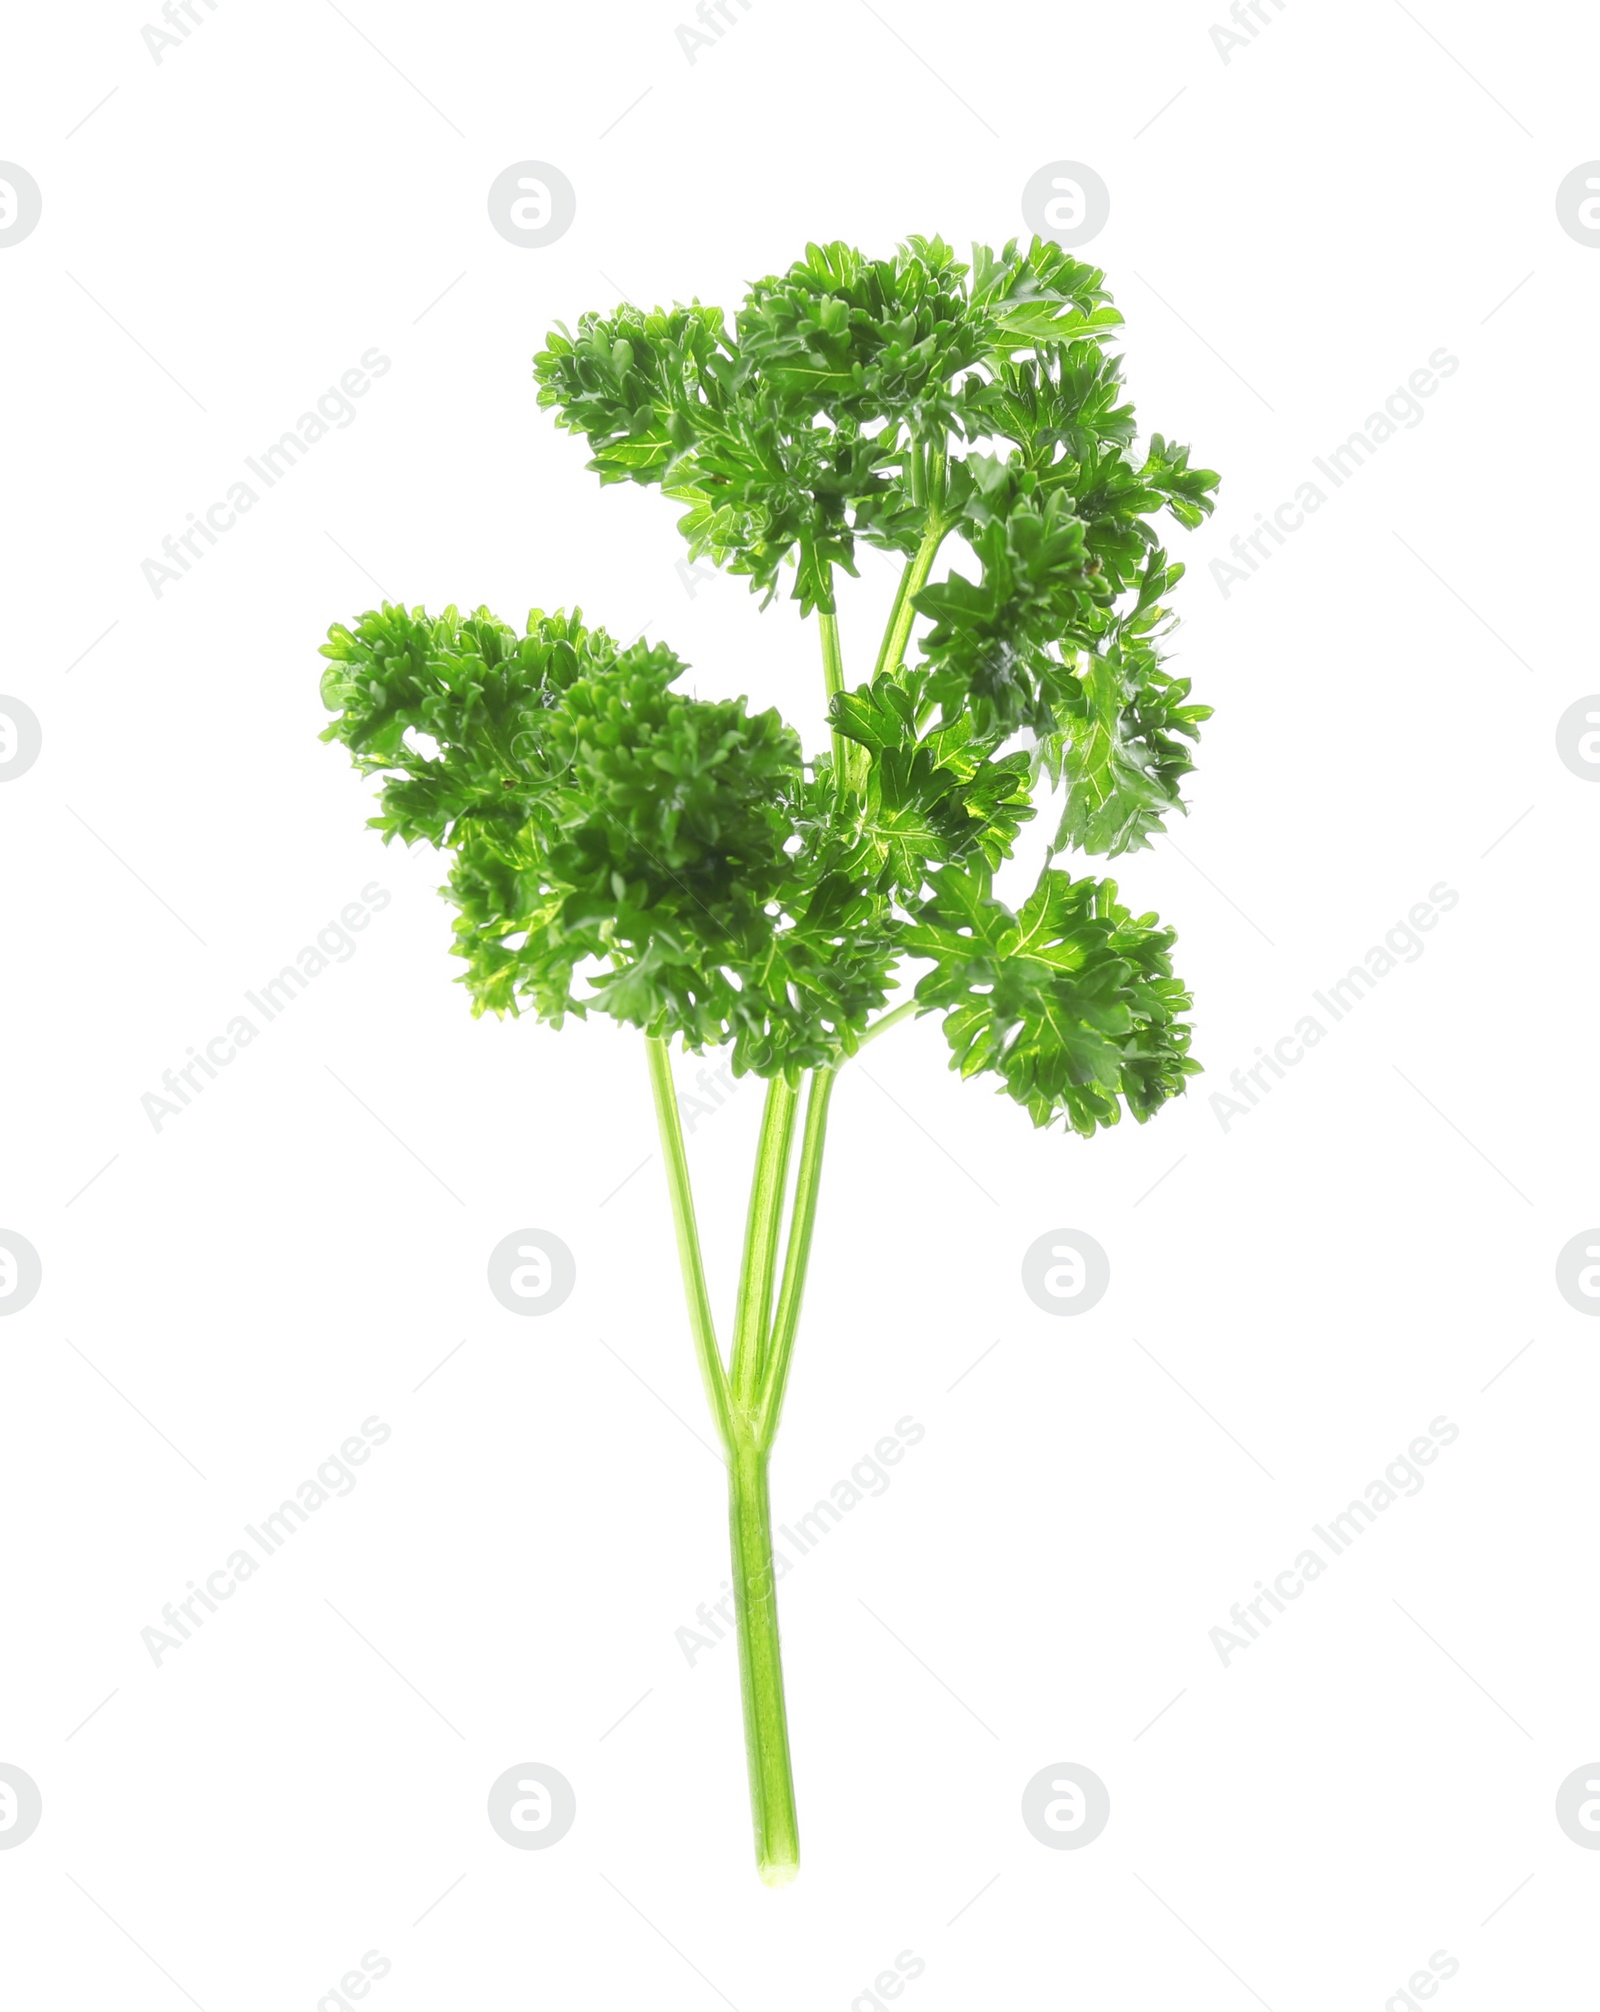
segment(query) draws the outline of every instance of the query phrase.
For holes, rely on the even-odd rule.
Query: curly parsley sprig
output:
[[[767,1470],[800,1316],[831,1096],[842,1063],[900,1019],[937,1013],[960,1075],[986,1074],[1034,1120],[1079,1132],[1150,1117],[1196,1072],[1170,929],[1122,905],[1115,884],[1055,864],[1067,848],[1110,858],[1145,847],[1175,810],[1206,708],[1162,664],[1170,593],[1183,573],[1162,545],[1161,519],[1192,528],[1211,510],[1217,478],[1159,433],[1139,446],[1113,343],[1122,324],[1098,271],[1039,238],[959,260],[941,238],[912,238],[883,260],[833,242],[753,286],[732,320],[718,307],[623,308],[552,331],[534,364],[541,404],[586,441],[600,481],[651,485],[678,504],[690,554],[747,578],[766,606],[784,582],[819,630],[829,748],[811,761],[780,714],[678,690],[686,665],[665,645],[620,645],[577,613],[532,611],[520,632],[489,613],[384,606],[330,632],[323,686],[334,738],[380,783],[377,831],[448,852],[456,941],[474,1013],[609,1016],[644,1033],[694,1342],[729,1469],[736,1612],[758,1864],[773,1883],[794,1876],[799,1849],[777,1631]],[[674,1039],[691,1051],[731,1045],[734,1069],[767,1081],[730,1351],[714,1330],[669,1059]],[[901,560],[899,587],[870,673],[848,681],[836,597],[863,541]],[[1045,780],[1057,794],[1053,840],[1032,893],[1014,910],[993,892]]]

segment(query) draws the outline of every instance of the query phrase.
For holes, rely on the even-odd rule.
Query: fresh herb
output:
[[[1191,528],[1210,510],[1217,478],[1156,433],[1139,449],[1111,343],[1121,322],[1097,272],[1040,239],[959,261],[942,241],[913,238],[886,261],[832,243],[754,287],[731,324],[719,308],[623,309],[552,333],[535,364],[541,403],[588,442],[601,481],[652,484],[679,503],[690,554],[748,578],[767,605],[784,579],[819,631],[829,748],[810,759],[778,712],[682,692],[683,662],[663,644],[620,645],[577,614],[533,612],[520,633],[489,614],[385,607],[330,631],[322,693],[357,767],[383,778],[376,830],[448,850],[456,943],[475,1014],[608,1015],[643,1032],[694,1342],[729,1472],[736,1613],[758,1866],[769,1883],[795,1875],[798,1843],[775,1600],[767,1467],[786,1391],[811,1249],[830,1097],[848,1058],[906,1015],[938,1013],[959,1073],[987,1073],[1035,1122],[1090,1134],[1123,1114],[1144,1122],[1196,1072],[1169,928],[1123,905],[1112,880],[1074,877],[1053,861],[1067,847],[1109,857],[1144,847],[1179,801],[1204,707],[1162,665],[1167,596],[1181,574],[1157,536],[1162,512]],[[767,1083],[729,1354],[715,1335],[668,1052],[674,1038],[693,1054],[731,1044],[733,1068]],[[902,560],[898,591],[870,676],[846,682],[835,592],[865,542]],[[1057,793],[1055,832],[1036,885],[1016,910],[993,892],[1043,780]],[[933,570],[948,542],[960,556],[941,580]]]

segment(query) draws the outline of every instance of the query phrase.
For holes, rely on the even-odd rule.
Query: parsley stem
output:
[[[735,1410],[735,1439],[728,1447],[731,1545],[742,1698],[757,1863],[762,1879],[773,1885],[788,1883],[799,1869],[799,1841],[782,1674],[767,1466],[795,1338],[815,1216],[827,1111],[834,1071],[823,1069],[812,1074],[777,1312],[762,1321],[761,1351],[747,1349],[752,1403]],[[785,1079],[774,1078],[769,1092],[752,1189],[746,1279],[761,1271],[758,1254],[764,1247],[768,1260],[759,1291],[768,1294],[798,1094],[786,1085],[776,1100],[772,1090]]]
[[[681,1270],[696,1349],[728,1471],[730,1539],[742,1698],[756,1855],[760,1875],[769,1885],[787,1884],[799,1869],[799,1840],[781,1663],[768,1474],[768,1464],[798,1323],[815,1213],[833,1070],[818,1070],[811,1078],[782,1279],[775,1310],[772,1292],[799,1092],[783,1075],[769,1079],[751,1191],[734,1339],[732,1387],[717,1347],[695,1217],[685,1148],[666,1041],[647,1036],[647,1055],[678,1240]]]
[[[788,1884],[799,1868],[799,1839],[782,1672],[774,1571],[767,1451],[746,1438],[729,1454],[729,1513],[741,1687],[757,1866],[763,1880],[770,1885]]]
[[[745,1245],[738,1290],[732,1347],[731,1386],[736,1414],[750,1414],[756,1398],[761,1359],[767,1348],[772,1318],[782,1208],[792,1146],[798,1092],[782,1074],[768,1080],[749,1201]]]
[[[728,1379],[717,1345],[695,1215],[688,1165],[667,1041],[647,1035],[646,1047],[659,1133],[671,1199],[684,1289],[693,1337],[711,1412],[724,1448],[732,1443],[732,1418]]]
[[[916,1012],[918,1003],[913,997],[884,1014],[875,1022],[864,1029],[857,1044],[857,1050],[892,1027]]]
[[[891,645],[900,623],[902,611],[908,598],[913,561],[907,560],[900,573],[888,622],[885,629],[874,670],[874,678],[883,675],[887,667]]]
[[[917,551],[904,568],[889,624],[886,630],[875,670],[875,676],[896,674],[901,668],[915,618],[914,597],[925,587],[939,548],[954,523],[936,514],[930,514]]]
[[[811,1076],[782,1280],[750,1436],[730,1451],[730,1511],[742,1690],[758,1869],[767,1884],[787,1884],[799,1868],[799,1845],[781,1665],[766,1465],[780,1415],[799,1317],[815,1219],[828,1109],[835,1073],[832,1069],[819,1069]]]
[[[811,1076],[781,1284],[770,1340],[763,1364],[756,1420],[757,1441],[764,1448],[770,1448],[777,1430],[801,1308],[815,1220],[828,1111],[836,1070],[824,1067]]]
[[[844,669],[837,613],[818,609],[823,661],[826,709],[831,713],[832,700],[844,690]],[[851,781],[850,773],[852,745],[836,728],[830,728],[837,801],[842,805],[846,801]]]

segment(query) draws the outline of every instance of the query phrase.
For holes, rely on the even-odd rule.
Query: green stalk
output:
[[[768,1082],[749,1201],[745,1246],[738,1292],[732,1348],[731,1386],[735,1411],[745,1415],[752,1406],[771,1319],[779,1237],[798,1095],[784,1076],[776,1076]]]
[[[894,606],[877,661],[875,675],[895,674],[901,667],[915,618],[914,598],[926,584],[939,549],[952,524],[935,514],[930,517],[917,551],[904,570]]]
[[[774,1886],[790,1883],[799,1869],[799,1840],[780,1653],[766,1452],[746,1437],[729,1454],[730,1533],[743,1710],[757,1865],[763,1881]]]
[[[857,1049],[863,1047],[893,1026],[916,1013],[918,1006],[916,999],[912,998],[882,1015],[878,1020],[864,1029],[858,1040]]]
[[[686,1155],[667,1042],[647,1035],[646,1048],[659,1131],[673,1211],[682,1276],[693,1338],[712,1415],[725,1448],[731,1443],[732,1423],[728,1378],[717,1346],[697,1228]]]
[[[829,1103],[837,1071],[818,1068],[811,1080],[782,1281],[768,1350],[763,1364],[755,1424],[757,1444],[765,1451],[771,1447],[777,1429],[798,1325],[815,1219]]]
[[[828,1109],[835,1071],[821,1068],[811,1078],[781,1286],[760,1366],[760,1381],[753,1414],[741,1412],[741,1426],[749,1436],[730,1455],[730,1502],[736,1615],[752,1805],[759,1870],[767,1884],[786,1884],[798,1871],[799,1847],[782,1675],[766,1468],[779,1417],[798,1324],[814,1224]]]
[[[907,603],[914,560],[907,560],[903,566],[897,584],[895,596],[874,669],[874,678],[883,675],[888,666],[891,643],[900,624],[902,612]],[[899,647],[902,656],[905,645],[903,639]]]
[[[797,1328],[815,1213],[832,1069],[812,1075],[781,1285],[774,1310],[772,1292],[799,1092],[782,1077],[769,1080],[751,1192],[735,1336],[732,1386],[716,1343],[694,1213],[686,1154],[666,1042],[647,1037],[647,1053],[692,1331],[710,1404],[728,1465],[730,1541],[743,1708],[756,1854],[760,1876],[770,1885],[787,1884],[799,1870],[799,1841],[781,1662],[767,1465]]]
[[[844,671],[837,613],[818,609],[818,615],[823,658],[825,693],[825,709],[831,714],[832,699],[844,689]],[[843,807],[853,783],[853,757],[858,752],[865,754],[835,728],[830,728],[837,800]]]

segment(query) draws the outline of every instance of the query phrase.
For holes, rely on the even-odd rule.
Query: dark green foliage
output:
[[[883,261],[831,243],[753,287],[735,317],[702,305],[590,315],[550,335],[535,364],[542,404],[587,441],[600,480],[652,484],[679,503],[691,555],[708,556],[770,599],[790,568],[801,613],[832,621],[837,574],[854,572],[862,539],[907,560],[902,608],[871,680],[832,697],[834,752],[809,763],[779,715],[676,691],[683,664],[664,646],[619,647],[574,616],[533,614],[521,635],[492,618],[387,607],[331,634],[324,688],[338,737],[363,769],[384,776],[378,829],[449,849],[458,952],[476,1011],[607,1014],[695,1047],[733,1042],[736,1069],[793,1074],[849,1055],[894,988],[901,958],[931,960],[914,993],[920,1009],[941,1011],[958,1069],[990,1071],[1040,1125],[1059,1117],[1078,1131],[1152,1113],[1190,1074],[1185,992],[1170,971],[1171,932],[1118,906],[1111,881],[1074,880],[1051,864],[1015,915],[990,892],[1046,778],[1062,792],[1054,844],[1111,856],[1146,845],[1174,808],[1205,708],[1160,663],[1166,595],[1179,577],[1154,528],[1163,513],[1190,527],[1210,509],[1216,478],[1157,433],[1140,453],[1110,339],[1121,324],[1098,272],[1042,240],[958,260],[942,240],[913,238]],[[946,539],[966,548],[942,579],[929,576]],[[905,662],[913,612],[928,625]]]
[[[1037,744],[1036,758],[1053,783],[1066,785],[1055,845],[1110,856],[1147,846],[1169,811],[1183,809],[1179,786],[1193,766],[1191,747],[1212,708],[1189,703],[1190,683],[1165,672],[1156,643],[1172,620],[1159,599],[1182,575],[1184,569],[1152,552],[1133,606],[1108,633],[1098,652],[1077,654],[1052,693],[1053,720]]]
[[[523,637],[482,610],[468,619],[448,608],[438,620],[391,606],[331,635],[323,698],[341,713],[324,737],[343,739],[364,769],[387,774],[374,827],[409,844],[421,838],[454,852],[448,893],[460,909],[455,933],[475,1011],[532,1009],[558,1026],[565,1014],[601,1010],[656,1034],[681,1033],[693,1047],[735,1042],[736,1066],[766,1074],[823,1063],[885,999],[891,955],[884,917],[827,869],[831,824],[812,822],[809,848],[790,856],[819,786],[804,774],[797,738],[773,710],[751,716],[741,701],[701,702],[669,688],[684,667],[669,649],[638,643],[623,651],[574,615],[531,613]],[[438,751],[418,748],[415,733],[431,736]]]
[[[915,988],[919,1004],[946,1009],[945,1033],[963,1077],[988,1068],[1001,1076],[1005,1089],[1042,1126],[1059,1114],[1082,1135],[1118,1121],[1120,1096],[1138,1121],[1146,1119],[1200,1067],[1188,1057],[1189,1029],[1178,1017],[1191,1001],[1169,963],[1174,934],[1150,914],[1135,918],[1117,901],[1114,881],[1078,880],[1049,868],[1016,914],[992,896],[986,870],[950,868],[936,874],[934,894],[904,938],[906,948],[935,962]]]
[[[883,889],[915,903],[933,867],[977,855],[991,868],[1010,855],[1020,825],[1036,816],[1029,795],[1029,760],[1025,753],[996,757],[997,735],[979,736],[970,717],[924,733],[917,726],[927,679],[919,672],[897,679],[886,676],[836,699],[831,716],[841,732],[871,753],[864,797],[852,824],[860,839],[853,855]]]
[[[535,363],[542,402],[588,439],[601,480],[650,482],[691,507],[680,523],[695,556],[708,554],[771,597],[785,559],[796,560],[795,593],[804,610],[833,607],[831,567],[853,572],[856,537],[909,554],[921,535],[923,512],[909,468],[913,445],[991,429],[968,371],[978,365],[1005,378],[1019,349],[1105,359],[1097,344],[1122,318],[1108,305],[1099,273],[1038,239],[1028,251],[977,249],[970,269],[939,240],[912,238],[893,260],[869,261],[843,243],[813,247],[785,274],[755,285],[731,332],[721,311],[700,306],[582,316],[576,333],[554,331]]]

